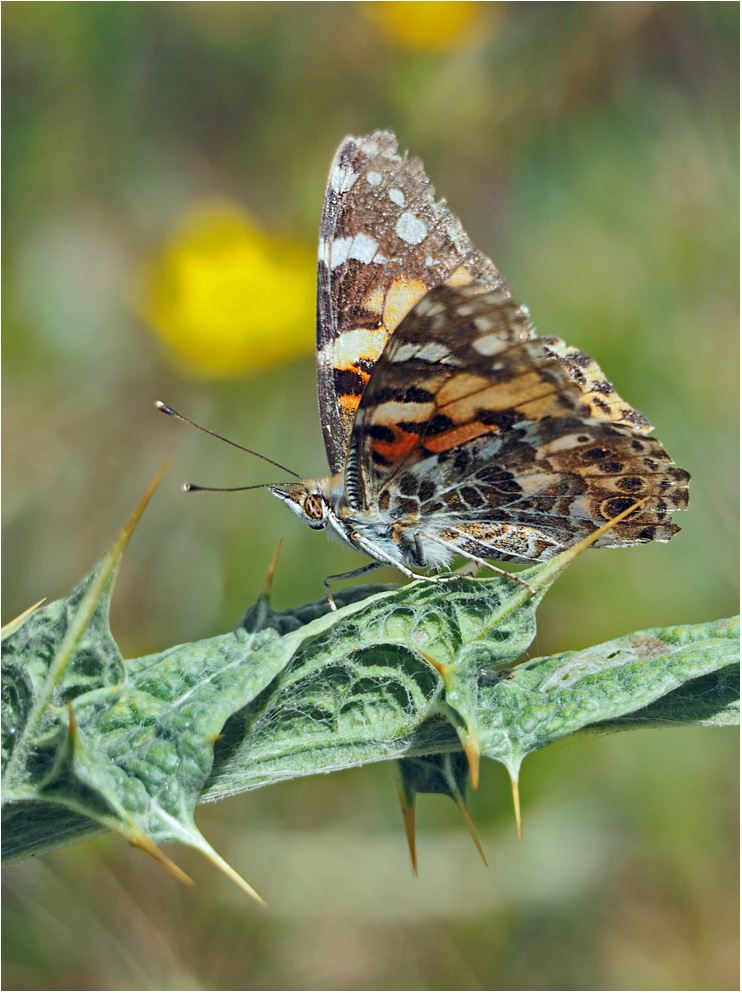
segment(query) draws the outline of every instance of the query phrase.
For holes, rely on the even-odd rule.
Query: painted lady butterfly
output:
[[[331,478],[269,488],[312,528],[329,528],[375,562],[331,580],[361,575],[383,564],[393,565],[409,578],[445,583],[455,577],[419,574],[424,569],[444,570],[456,555],[494,570],[484,559],[544,561],[572,545],[643,497],[649,498],[639,510],[598,539],[597,546],[617,547],[670,539],[678,530],[669,515],[687,507],[689,473],[673,465],[660,443],[646,434],[652,429],[646,418],[620,398],[592,358],[554,338],[536,336],[526,308],[516,303],[498,269],[472,243],[445,201],[437,202],[420,160],[399,155],[393,133],[377,132],[361,139],[346,138],[333,160],[321,216],[318,271],[317,358],[321,423]]]

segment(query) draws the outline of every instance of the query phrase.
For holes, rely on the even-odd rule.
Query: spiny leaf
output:
[[[534,659],[510,670],[480,681],[476,712],[471,719],[482,746],[482,753],[503,762],[515,779],[524,756],[569,734],[594,727],[616,725],[622,718],[637,726],[636,712],[650,707],[654,718],[663,712],[666,725],[699,723],[698,697],[706,697],[706,715],[709,711],[706,685],[694,685],[699,678],[733,666],[739,661],[739,624],[733,620],[705,624],[650,630],[626,636],[577,652],[568,652],[549,658]],[[723,706],[731,705],[732,683],[726,683]]]
[[[513,588],[513,581],[462,579],[443,590],[429,583],[416,583],[394,592],[377,592],[334,613],[322,616],[298,629],[292,655],[263,693],[229,721],[217,746],[210,790],[233,792],[285,778],[352,766],[382,759],[461,749],[451,721],[457,718],[446,698],[445,686],[426,656],[455,660],[461,646],[477,635],[488,618]],[[522,633],[517,616],[505,636],[491,633],[492,650],[504,665],[513,661],[533,636],[529,613]],[[273,616],[272,623],[279,628],[291,624],[292,611]],[[517,648],[511,651],[510,635]]]
[[[13,857],[26,849],[27,839],[11,830],[32,816],[37,825],[33,835],[37,847],[56,840],[56,814],[60,806],[90,823],[115,830],[186,879],[157,846],[166,841],[179,841],[198,847],[217,863],[222,863],[194,826],[191,815],[212,760],[211,740],[231,711],[225,703],[224,682],[229,682],[230,667],[239,673],[232,681],[250,683],[249,666],[221,667],[218,680],[193,669],[176,657],[174,670],[169,659],[161,660],[156,688],[147,686],[146,670],[140,685],[135,685],[109,631],[109,611],[113,582],[127,543],[163,472],[156,478],[105,558],[68,598],[22,618],[5,640],[3,651],[3,796],[4,852]],[[169,707],[168,690],[179,699],[180,707]],[[169,719],[174,708],[178,715],[177,728]],[[24,817],[12,816],[22,805]],[[243,880],[243,888],[258,897]]]

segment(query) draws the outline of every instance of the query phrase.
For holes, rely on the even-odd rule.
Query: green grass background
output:
[[[115,598],[113,631],[127,656],[227,631],[257,594],[279,536],[285,536],[273,592],[278,607],[320,598],[323,576],[361,565],[359,557],[303,527],[266,493],[182,497],[182,479],[228,486],[274,479],[270,468],[157,415],[151,403],[161,398],[230,437],[310,476],[326,472],[314,397],[313,314],[307,309],[304,345],[291,360],[216,380],[188,375],[140,318],[138,302],[149,265],[190,205],[217,196],[245,206],[266,230],[313,248],[329,161],[342,137],[390,126],[426,168],[477,244],[495,260],[543,333],[556,335],[594,355],[624,398],[648,415],[671,456],[692,474],[690,507],[672,544],[584,554],[546,598],[532,654],[578,648],[645,627],[709,620],[736,612],[738,563],[738,5],[730,3],[474,4],[471,36],[458,40],[444,30],[417,46],[394,19],[427,18],[426,6],[342,3],[14,3],[4,4],[3,621],[42,597],[62,597],[98,559],[168,452],[174,460],[128,551]],[[411,878],[390,771],[382,765],[260,791],[199,810],[201,830],[270,901],[264,912],[189,853],[170,851],[199,882],[188,890],[111,836],[4,871],[4,987],[16,989],[723,989],[737,986],[737,740],[734,732],[698,729],[624,734],[564,742],[528,760],[522,774],[525,841],[516,843],[505,771],[488,763],[471,805],[492,865],[484,870],[451,803],[424,797],[418,806],[421,880]]]

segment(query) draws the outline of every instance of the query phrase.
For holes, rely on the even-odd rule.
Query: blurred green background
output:
[[[257,594],[279,537],[285,535],[273,591],[279,608],[320,598],[324,576],[361,565],[360,557],[303,527],[266,493],[181,495],[182,480],[233,486],[277,479],[271,468],[156,414],[155,398],[309,476],[325,474],[313,369],[314,257],[320,208],[330,160],[342,137],[388,126],[418,156],[475,241],[499,266],[543,333],[560,336],[594,356],[625,398],[648,415],[672,457],[692,473],[690,507],[672,544],[585,554],[545,599],[532,655],[578,648],[640,628],[721,618],[737,611],[738,491],[738,5],[734,3],[8,3],[3,4],[4,137],[4,547],[3,620],[43,597],[62,597],[97,560],[168,453],[174,460],[128,551],[115,598],[112,630],[129,657],[230,629]],[[4,876],[4,989],[737,989],[737,740],[733,731],[691,729],[569,740],[529,759],[522,774],[525,840],[516,842],[505,771],[489,762],[471,806],[492,866],[484,870],[452,803],[426,796],[418,803],[420,880],[411,876],[390,770],[383,765],[286,784],[199,809],[197,821],[208,838],[270,902],[263,911],[188,852],[170,852],[199,883],[189,890],[112,836],[6,869]]]

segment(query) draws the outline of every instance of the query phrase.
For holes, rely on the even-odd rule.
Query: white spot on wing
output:
[[[390,199],[399,206],[403,206],[405,202],[405,198],[403,193],[400,189],[394,188],[389,190],[388,194]]]
[[[326,247],[327,261],[330,266],[334,268],[344,263],[348,258],[353,239],[349,237],[333,239]]]
[[[367,181],[370,185],[375,186],[380,183],[382,178],[381,174],[375,171],[370,171],[366,176]]]
[[[502,351],[504,344],[502,340],[495,334],[491,334],[473,341],[472,346],[476,351],[485,356],[490,356]],[[488,322],[488,326],[491,327],[491,322]]]
[[[375,361],[381,353],[387,340],[387,335],[384,329],[379,329],[356,329],[346,330],[334,340],[332,357],[334,365],[340,369],[353,368],[359,357]]]
[[[423,221],[408,211],[401,215],[395,227],[395,230],[398,236],[409,244],[419,244],[425,237],[427,233],[427,227]]]
[[[396,348],[393,353],[393,361],[398,362],[405,362],[412,358],[416,355],[419,346],[416,344],[407,343]]]
[[[330,178],[330,185],[332,189],[339,193],[345,192],[350,189],[358,178],[358,174],[353,171],[349,166],[342,166],[338,165],[333,168]]]
[[[378,243],[363,232],[354,235],[350,257],[366,263],[371,262],[374,258],[378,250]]]
[[[537,458],[547,457],[550,455],[561,451],[570,450],[580,447],[580,443],[577,440],[578,436],[576,433],[559,437],[539,447],[537,454]]]
[[[518,476],[518,483],[521,488],[522,492],[526,495],[536,494],[552,486],[558,485],[563,479],[558,474],[543,472],[538,473],[522,474]]]
[[[440,362],[450,357],[449,350],[442,344],[435,342],[430,342],[417,352],[417,358],[431,363]]]
[[[444,311],[444,306],[439,302],[434,299],[428,294],[417,304],[416,311],[419,315],[429,317],[440,314]]]
[[[376,407],[371,416],[371,423],[389,424],[401,421],[424,423],[431,417],[435,409],[434,402],[424,403],[388,401]]]
[[[383,261],[377,255],[378,243],[363,232],[360,232],[354,236],[334,239],[329,246],[320,246],[320,257],[326,261],[329,255],[329,264],[333,269],[343,264],[349,259],[355,259],[364,263],[368,263],[374,260]]]

